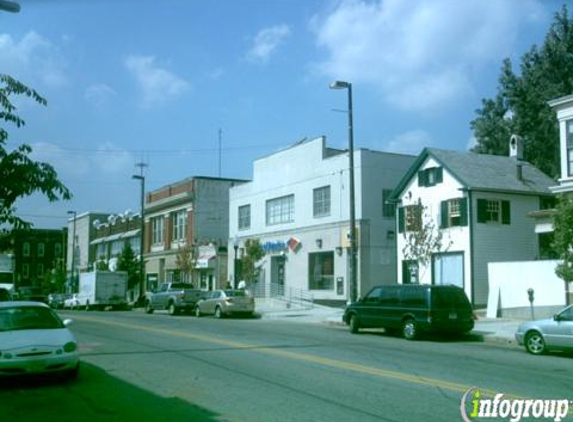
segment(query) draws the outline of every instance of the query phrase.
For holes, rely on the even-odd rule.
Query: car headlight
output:
[[[77,350],[77,344],[74,342],[69,342],[65,344],[63,348],[65,352],[69,353],[73,352]]]

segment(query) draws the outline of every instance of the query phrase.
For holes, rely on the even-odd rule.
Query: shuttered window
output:
[[[504,225],[511,225],[511,210],[510,201],[504,200],[478,199],[477,202],[477,219],[478,223],[500,223]]]

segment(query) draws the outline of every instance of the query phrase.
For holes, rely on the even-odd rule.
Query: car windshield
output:
[[[20,307],[0,308],[0,331],[10,331],[34,329],[54,329],[63,328],[63,323],[55,313],[48,308],[27,306],[28,307]]]

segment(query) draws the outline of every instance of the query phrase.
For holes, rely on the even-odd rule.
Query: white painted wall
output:
[[[559,261],[550,260],[546,261],[506,262],[488,263],[489,285],[489,292],[487,316],[493,318],[497,317],[498,305],[500,309],[530,307],[527,291],[530,287],[534,289],[534,306],[538,307],[545,306],[565,306],[565,286],[563,280],[555,275],[555,267]]]
[[[463,186],[447,169],[443,167],[443,182],[430,187],[418,186],[418,178],[416,173],[404,191],[401,198],[401,206],[414,205],[421,199],[422,204],[426,207],[430,218],[425,218],[426,223],[431,218],[436,227],[440,227],[440,207],[441,201],[450,199],[466,197],[466,193],[461,191]],[[446,252],[464,252],[464,290],[467,296],[471,299],[471,277],[469,229],[469,225],[464,227],[450,227],[443,230],[443,245],[450,245]],[[404,260],[403,250],[406,245],[405,233],[398,233],[397,238],[398,264],[397,262],[398,281],[402,283],[402,260]],[[431,263],[427,268],[420,267],[420,282],[427,285],[432,283]],[[430,157],[421,165],[420,170],[435,167],[441,167],[440,163]]]

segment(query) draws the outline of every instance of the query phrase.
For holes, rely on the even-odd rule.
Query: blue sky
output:
[[[320,0],[112,0],[20,0],[21,13],[15,14],[0,12],[0,69],[39,91],[49,102],[45,108],[23,99],[16,100],[20,114],[28,122],[24,129],[9,128],[9,149],[25,141],[33,146],[35,159],[50,162],[75,196],[71,201],[51,203],[39,195],[19,202],[18,211],[40,227],[63,227],[67,210],[122,212],[139,208],[139,184],[130,177],[137,172],[134,164],[143,160],[149,165],[145,172],[148,189],[154,189],[192,175],[219,176],[218,131],[222,129],[222,177],[251,179],[253,160],[305,138],[326,135],[329,146],[345,148],[347,141],[347,116],[332,109],[346,109],[346,92],[329,90],[330,82],[337,79],[353,82],[355,147],[416,154],[425,146],[464,150],[473,142],[469,124],[484,98],[495,94],[501,61],[508,56],[518,65],[520,56],[534,44],[541,44],[555,12],[561,8],[562,1],[510,0]]]

